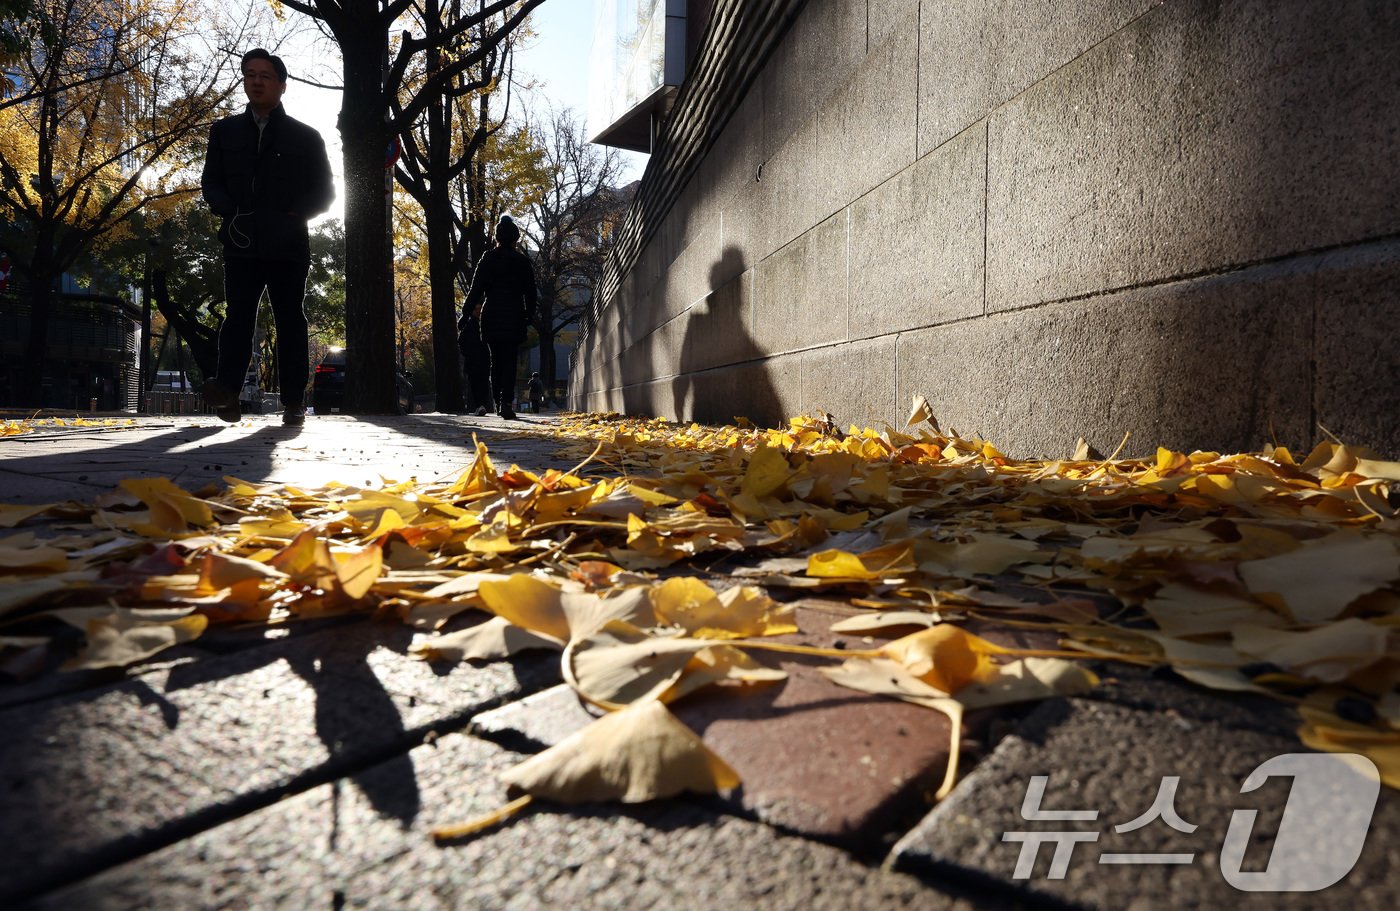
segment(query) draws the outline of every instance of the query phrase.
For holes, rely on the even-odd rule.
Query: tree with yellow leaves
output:
[[[45,26],[34,31],[34,42],[20,53],[11,78],[17,101],[0,110],[0,247],[7,249],[31,291],[29,331],[20,388],[11,391],[17,404],[40,405],[51,302],[59,278],[89,254],[129,232],[137,216],[159,219],[160,209],[198,190],[196,164],[208,125],[225,104],[236,82],[228,75],[237,61],[216,49],[242,43],[241,26],[222,24],[219,8],[202,0],[35,0],[35,14]]]

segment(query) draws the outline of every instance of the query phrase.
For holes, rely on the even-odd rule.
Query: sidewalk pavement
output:
[[[735,794],[628,806],[548,807],[457,845],[435,846],[429,830],[494,810],[508,798],[496,775],[591,720],[561,679],[557,654],[533,651],[493,664],[437,667],[410,656],[411,628],[361,617],[300,623],[278,630],[222,628],[127,671],[50,674],[0,686],[0,907],[37,909],[356,908],[704,908],[739,902],[762,908],[1392,908],[1400,905],[1400,809],[1395,792],[1383,788],[1370,822],[1356,817],[1344,781],[1317,800],[1315,766],[1291,766],[1246,794],[1245,778],[1270,759],[1300,752],[1293,715],[1273,701],[1202,691],[1170,675],[1103,664],[1103,683],[1083,697],[1053,699],[1028,709],[986,711],[968,720],[963,779],[946,800],[930,806],[947,758],[949,727],[939,712],[836,687],[798,656],[781,663],[789,680],[755,695],[687,697],[675,712],[740,773],[745,785]],[[55,428],[0,440],[0,504],[92,501],[125,478],[162,476],[191,491],[229,477],[307,486],[453,478],[470,465],[475,434],[499,467],[566,468],[545,417],[499,418],[417,415],[394,418],[311,417],[302,429],[282,428],[276,415],[225,425],[209,417],[143,417],[117,426]],[[851,612],[841,601],[799,600],[797,642],[832,645],[827,616]],[[1347,871],[1346,834],[1366,828],[1360,858]],[[1320,892],[1278,890],[1319,885],[1330,869],[1342,878]]]

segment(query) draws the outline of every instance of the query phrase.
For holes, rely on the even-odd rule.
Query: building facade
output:
[[[88,293],[78,288],[67,275],[60,289],[52,298],[53,310],[50,317],[41,407],[63,410],[90,411],[136,410],[139,399],[140,308],[118,297]],[[21,280],[11,279],[0,296],[0,406],[16,403],[29,328],[31,301],[28,287]]]
[[[723,423],[740,414],[767,424],[801,412],[829,412],[840,422],[901,425],[914,395],[926,396],[941,424],[991,440],[1013,455],[1066,455],[1081,435],[1106,452],[1131,433],[1125,453],[1150,453],[1153,447],[1251,449],[1274,443],[1306,450],[1323,432],[1400,456],[1400,358],[1389,338],[1400,316],[1400,66],[1400,4],[1382,0],[1091,0],[1068,4],[1041,0],[715,0],[663,125],[591,320],[573,357],[572,406]]]

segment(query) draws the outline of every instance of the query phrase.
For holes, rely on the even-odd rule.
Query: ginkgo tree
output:
[[[222,10],[201,0],[38,0],[45,25],[34,44],[22,53],[14,70],[27,99],[0,110],[0,247],[7,249],[31,290],[29,328],[20,388],[15,391],[19,404],[40,406],[52,299],[59,277],[97,249],[129,233],[139,214],[159,221],[160,209],[197,191],[197,164],[209,123],[224,109],[237,82],[231,75],[238,62],[216,48],[242,45],[250,20],[227,21]]]

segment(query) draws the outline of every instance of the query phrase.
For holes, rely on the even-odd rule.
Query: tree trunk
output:
[[[429,203],[424,209],[427,232],[432,322],[432,336],[436,383],[436,410],[448,413],[462,413],[465,409],[458,343],[452,236],[453,227],[446,181],[433,180],[430,186]]]
[[[43,384],[49,345],[49,325],[54,299],[54,285],[59,275],[44,253],[52,246],[52,239],[41,236],[27,277],[31,283],[30,304],[31,308],[29,330],[23,368],[17,391],[17,404],[29,408],[43,408]]]
[[[398,412],[395,370],[395,317],[388,264],[391,245],[387,207],[391,171],[386,167],[392,136],[384,118],[381,83],[384,31],[371,35],[357,46],[342,44],[345,89],[339,127],[342,139],[346,192],[346,319],[347,363],[345,387],[345,410],[352,414],[393,414]]]
[[[218,355],[217,332],[198,322],[187,309],[176,304],[169,296],[168,272],[158,269],[151,272],[152,298],[159,312],[166,318],[168,325],[174,329],[177,335],[188,347],[203,377],[210,378],[216,376]]]
[[[451,210],[451,183],[449,176],[451,165],[450,107],[439,94],[427,110],[427,198],[423,207],[428,249],[436,407],[438,412],[461,413],[465,411],[457,330],[456,291],[454,260],[454,223]],[[441,21],[437,2],[429,2],[426,17],[431,38]],[[440,59],[439,51],[435,49],[429,54],[430,70],[436,69]]]

